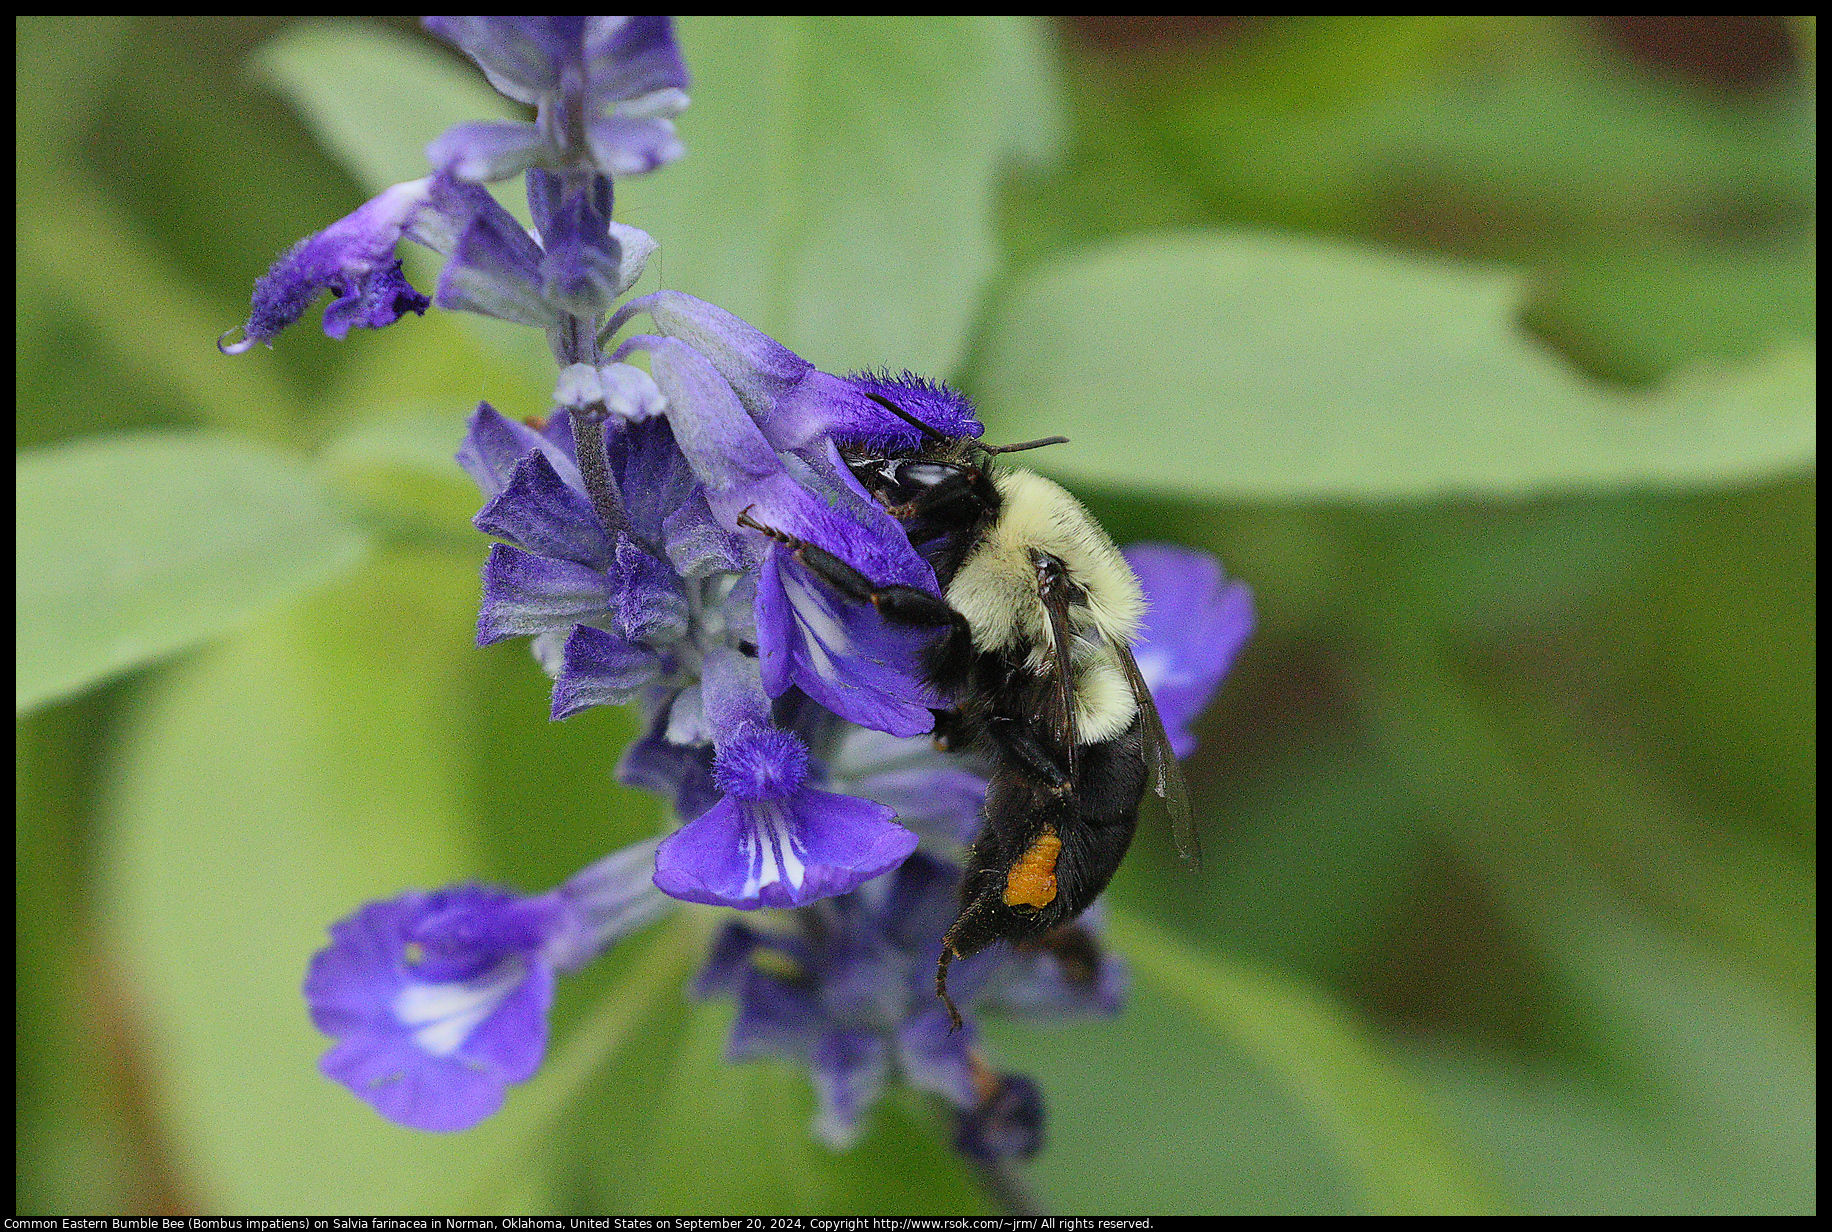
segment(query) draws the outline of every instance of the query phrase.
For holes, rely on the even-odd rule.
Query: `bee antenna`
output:
[[[1058,435],[1023,443],[999,446],[978,446],[985,452],[991,454],[999,454],[1024,451],[1051,445],[1069,443],[1070,438]]]
[[[867,392],[866,396],[899,418],[920,430],[926,438],[933,442],[946,443],[948,438],[937,430],[902,409],[886,398],[876,393]]]

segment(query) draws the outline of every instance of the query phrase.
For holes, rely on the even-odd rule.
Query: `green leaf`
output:
[[[694,105],[676,121],[689,155],[653,176],[618,182],[618,218],[651,231],[663,244],[653,265],[665,286],[699,295],[738,314],[829,371],[877,365],[946,373],[959,362],[983,286],[996,269],[992,198],[1002,161],[1015,147],[1033,156],[1053,146],[1057,94],[1039,26],[1014,18],[686,18],[679,29],[683,52],[695,75]]]
[[[1148,978],[1184,1002],[1211,1028],[1239,1045],[1312,1114],[1319,1130],[1360,1183],[1369,1211],[1393,1216],[1493,1213],[1487,1187],[1462,1157],[1426,1099],[1344,1011],[1302,988],[1194,950],[1132,915],[1115,910],[1109,914],[1112,943]]]
[[[396,522],[475,554],[485,550],[485,543],[468,523],[481,502],[474,484],[453,459],[463,436],[463,420],[451,405],[408,403],[387,407],[365,406],[365,414],[327,443],[319,463],[349,490],[360,493],[365,508],[382,513]]]
[[[478,658],[469,621],[476,580],[469,565],[436,556],[396,554],[196,657],[153,682],[112,777],[99,879],[105,935],[144,1025],[156,1112],[198,1209],[218,1213],[329,1209],[409,1212],[452,1209],[497,1162],[506,1141],[488,1128],[465,1135],[428,1135],[392,1126],[314,1068],[328,1042],[310,1024],[299,989],[308,962],[332,921],[364,901],[477,876],[477,837],[470,785],[474,707],[467,670]]]
[[[294,458],[242,441],[199,433],[144,433],[89,439],[24,452],[17,463],[18,561],[17,705],[22,709],[77,692],[106,677],[155,661],[239,626],[255,614],[321,584],[356,563],[365,551],[364,537],[335,505],[323,483]]]
[[[1598,896],[1563,904],[1582,934],[1565,967],[1587,1005],[1590,1030],[1614,1052],[1620,1071],[1600,1081],[1542,1063],[1530,1069],[1443,1043],[1414,1059],[1438,1102],[1491,1163],[1522,1214],[1790,1215],[1814,1211],[1816,1127],[1812,1031],[1742,973],[1698,955],[1685,939],[1660,935]]]
[[[1468,496],[1517,498],[1541,491],[1728,483],[1806,467],[1815,455],[1814,358],[1807,344],[1784,341],[1746,365],[1693,365],[1648,391],[1613,390],[1588,379],[1514,327],[1526,288],[1507,271],[1273,235],[1198,231],[1130,237],[1031,270],[991,311],[976,389],[1000,439],[1066,433],[1079,441],[1038,460],[1066,476],[1161,493],[1244,500],[1370,500]]]
[[[885,1098],[869,1113],[865,1135],[851,1150],[836,1153],[811,1136],[809,1126],[815,1103],[809,1073],[803,1065],[772,1059],[732,1062],[727,1056],[733,1008],[727,1002],[681,1008],[662,1022],[646,1055],[629,1059],[646,1063],[648,1073],[636,1073],[628,1061],[608,1076],[624,1094],[614,1134],[600,1138],[586,1167],[593,1179],[587,1208],[653,1213],[687,1210],[742,1210],[781,1215],[839,1215],[872,1208],[931,1213],[987,1212],[983,1197],[974,1192],[965,1164],[950,1151],[944,1129],[908,1115],[901,1099]],[[616,1159],[641,1158],[643,1166],[617,1168]],[[632,1090],[646,1094],[646,1101],[629,1099]]]
[[[254,66],[273,88],[293,104],[329,152],[371,190],[429,175],[425,146],[453,123],[471,120],[530,119],[526,110],[493,90],[476,68],[458,57],[442,55],[427,43],[369,25],[326,22],[295,26],[261,47]]]

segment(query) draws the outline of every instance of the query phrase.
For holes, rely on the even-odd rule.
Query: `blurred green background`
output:
[[[664,243],[648,281],[712,298],[832,370],[883,363],[954,377],[981,401],[994,440],[1067,432],[1075,444],[1039,459],[1089,500],[1118,541],[1159,537],[1211,548],[1255,588],[1261,623],[1186,763],[1208,860],[1199,878],[1181,873],[1162,834],[1142,834],[1110,897],[1112,944],[1133,966],[1133,1005],[1115,1022],[987,1028],[996,1063],[1037,1076],[1050,1106],[1050,1143],[1022,1183],[1059,1213],[1803,1213],[1814,1209],[1813,543],[1814,113],[1812,19],[1085,19],[1064,25],[958,20],[683,22],[694,86],[683,163],[619,190],[618,214]],[[309,317],[274,349],[225,360],[212,347],[274,255],[400,178],[444,123],[504,111],[457,56],[403,21],[27,18],[17,24],[19,556],[17,1206],[20,1213],[898,1212],[990,1209],[926,1102],[888,1098],[859,1148],[837,1157],[807,1138],[804,1075],[719,1060],[730,1008],[683,997],[711,918],[684,913],[562,987],[553,1064],[481,1129],[449,1138],[400,1131],[321,1078],[297,983],[326,926],[366,899],[477,876],[536,892],[660,823],[655,803],[608,778],[633,721],[610,711],[548,725],[545,681],[521,647],[471,648],[483,538],[467,526],[476,494],[448,459],[478,398],[517,416],[544,412],[551,375],[528,338],[440,313],[333,344]]]

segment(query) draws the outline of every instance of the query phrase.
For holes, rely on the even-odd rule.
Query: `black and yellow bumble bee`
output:
[[[935,740],[943,749],[981,749],[993,763],[980,833],[969,848],[959,913],[943,937],[936,987],[957,1030],[962,1021],[947,988],[948,965],[998,941],[1054,948],[1073,978],[1091,980],[1099,957],[1085,933],[1068,927],[1104,890],[1130,847],[1148,785],[1168,810],[1179,852],[1193,864],[1199,856],[1176,758],[1130,648],[1145,606],[1139,584],[1113,542],[1076,499],[1052,481],[1026,470],[994,467],[995,455],[1064,442],[1061,437],[996,448],[938,432],[880,394],[872,399],[923,434],[914,452],[842,448],[842,456],[859,484],[897,518],[934,570],[946,600],[912,586],[877,586],[837,555],[741,516],[739,521],[784,543],[818,577],[852,602],[871,603],[889,622],[937,629],[924,666],[933,684],[955,707],[936,712]]]

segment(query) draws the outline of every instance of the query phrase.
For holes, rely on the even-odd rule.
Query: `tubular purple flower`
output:
[[[716,747],[712,779],[724,798],[663,841],[657,851],[655,882],[666,894],[689,901],[746,908],[796,906],[846,891],[897,866],[917,847],[917,836],[892,822],[892,810],[880,804],[809,788],[808,748],[799,736],[774,726],[755,660],[723,649],[709,652],[702,667],[700,695],[705,721]]]
[[[425,28],[456,45],[475,61],[500,93],[538,108],[535,122],[492,121],[463,123],[445,131],[426,148],[430,165],[462,180],[501,180],[535,166],[556,170],[588,166],[607,176],[646,173],[684,153],[670,118],[685,108],[688,79],[668,17],[522,17],[427,17]]]
[[[257,343],[265,344],[300,317],[322,290],[331,290],[337,298],[325,312],[323,331],[340,341],[352,326],[379,328],[391,324],[407,311],[422,315],[430,301],[407,284],[394,253],[403,233],[432,204],[431,178],[394,185],[340,221],[296,243],[255,285],[251,313],[239,342],[218,347],[226,355],[242,354]]]
[[[941,1097],[961,1116],[962,1149],[979,1158],[1026,1157],[1041,1139],[1041,1102],[1032,1083],[1014,1090],[981,1059],[973,1025],[953,1033],[933,996],[933,955],[954,912],[960,877],[950,866],[918,851],[891,874],[794,918],[806,927],[784,934],[737,922],[726,925],[696,983],[698,996],[733,995],[739,1005],[726,1052],[731,1061],[774,1056],[807,1066],[818,1098],[811,1132],[835,1149],[845,1148],[863,1132],[866,1115],[893,1076],[910,1088]],[[1038,1004],[1046,994],[1024,991],[1041,977],[1061,977],[1052,955],[987,952],[956,965],[968,999],[1002,995],[1010,1005]],[[1028,1119],[1008,1101],[1027,1090]],[[1089,1008],[1103,1014],[1116,1007],[1105,1003]],[[1030,1134],[1013,1131],[1028,1123]]]
[[[596,173],[570,182],[537,167],[528,172],[527,195],[543,251],[539,267],[544,298],[587,320],[602,315],[640,274],[647,251],[640,253],[635,261],[625,260],[619,233],[648,238],[634,227],[611,228],[612,181]]]
[[[741,516],[835,554],[881,584],[904,584],[936,592],[933,571],[914,549],[895,520],[870,502],[838,510],[796,481],[739,401],[733,389],[703,355],[678,339],[640,335],[627,340],[616,354],[619,360],[635,349],[649,352],[654,377],[668,403],[676,439],[722,528],[737,531]],[[924,632],[887,624],[869,605],[847,603],[807,569],[795,549],[775,540],[762,541],[756,612],[757,641],[767,690],[775,697],[796,686],[837,715],[859,724],[904,735],[925,733],[933,727],[932,707],[945,704],[925,682],[918,655]]]
[[[330,928],[331,944],[313,957],[303,988],[313,1023],[337,1041],[320,1061],[321,1072],[348,1087],[392,1122],[443,1133],[471,1127],[500,1108],[507,1087],[531,1077],[544,1056],[555,971],[573,968],[667,910],[670,902],[646,883],[652,842],[614,854],[584,870],[555,892],[531,898],[480,885],[461,885],[369,904]]]
[[[324,313],[325,334],[341,340],[351,327],[382,328],[409,311],[422,315],[429,303],[546,327],[555,321],[555,310],[541,299],[541,249],[484,189],[440,175],[392,186],[343,219],[295,244],[256,284],[241,341],[217,344],[224,354],[241,354],[257,343],[271,344],[273,337],[300,318],[321,291],[330,289],[337,297]],[[395,253],[403,238],[450,257],[432,302],[407,284]]]
[[[874,447],[915,447],[920,441],[918,430],[888,414],[868,394],[891,396],[904,409],[944,435],[979,437],[982,430],[969,402],[957,392],[906,372],[898,377],[869,374],[841,377],[824,373],[748,323],[721,308],[681,292],[660,291],[629,302],[613,316],[606,330],[612,333],[636,315],[647,313],[662,333],[687,344],[713,365],[760,427],[769,445],[776,450],[803,450],[827,438]]]
[[[467,311],[544,329],[558,324],[563,308],[546,297],[541,265],[545,256],[541,247],[489,193],[476,185],[460,185],[469,213],[451,248],[450,258],[441,274],[435,302],[443,309]]]
[[[1218,560],[1211,554],[1167,544],[1134,544],[1123,551],[1144,591],[1148,606],[1134,654],[1178,757],[1188,757],[1196,744],[1191,725],[1207,704],[1253,629],[1254,613],[1251,592],[1243,582],[1228,580]]]

